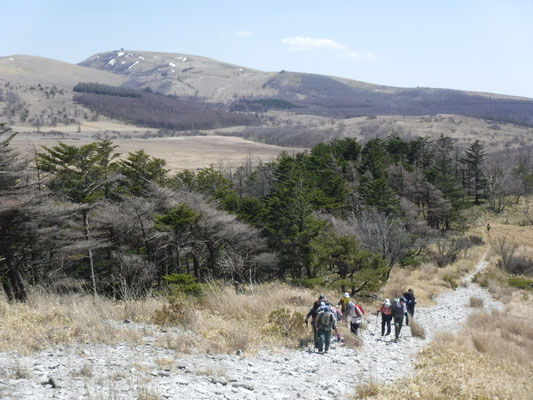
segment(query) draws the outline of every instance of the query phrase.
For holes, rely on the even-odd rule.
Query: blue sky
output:
[[[116,49],[163,51],[200,55],[248,67],[269,71],[287,70],[335,75],[368,82],[405,87],[423,86],[481,91],[533,97],[533,0],[475,0],[417,1],[325,0],[215,1],[124,1],[118,0],[58,1],[0,0],[0,14],[2,18],[2,38],[0,42],[0,55],[31,54],[77,63],[95,53]]]

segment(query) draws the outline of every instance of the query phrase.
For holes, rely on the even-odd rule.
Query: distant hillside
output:
[[[79,64],[119,74],[127,78],[124,85],[137,88],[146,87],[165,94],[182,95],[201,97],[208,101],[230,103],[234,109],[261,111],[270,107],[249,107],[264,102],[278,105],[282,101],[296,112],[342,118],[351,118],[361,116],[396,115],[417,116],[444,114],[453,114],[529,126],[533,126],[533,100],[500,95],[478,94],[458,90],[423,88],[397,88],[320,75],[291,72],[268,73],[254,70],[201,57],[181,54],[142,52],[123,50],[97,54]]]
[[[403,137],[449,135],[459,147],[479,139],[489,151],[533,145],[533,100],[502,95],[430,88],[401,88],[372,84],[343,78],[286,71],[264,72],[195,55],[117,50],[93,55],[78,65],[38,57],[18,55],[0,57],[0,122],[5,122],[19,131],[31,134],[79,137],[110,135],[119,138],[146,138],[185,134],[167,130],[188,130],[187,135],[216,133],[244,137],[264,143],[286,146],[305,147],[336,138],[355,137],[362,141],[396,132]],[[79,82],[91,82],[111,86],[175,96],[183,102],[177,109],[171,108],[166,117],[160,107],[139,107],[139,98],[102,100],[102,93],[87,93],[75,96],[73,89]],[[199,114],[211,121],[207,124],[199,123]],[[168,117],[178,113],[180,118]]]
[[[105,84],[119,86],[126,81],[125,77],[108,72],[41,57],[21,55],[14,55],[6,57],[0,57],[0,122],[5,122],[14,127],[23,126],[38,130],[42,127],[75,124],[81,121],[92,120],[98,118],[89,110],[73,103],[72,98],[72,87],[81,81],[99,82]]]
[[[257,124],[258,120],[251,115],[226,111],[209,107],[203,103],[177,98],[172,96],[153,93],[151,90],[142,90],[91,83],[80,83],[74,87],[75,94],[74,101],[98,113],[114,119],[119,119],[140,126],[180,131],[184,130],[209,129],[240,125],[248,125]]]

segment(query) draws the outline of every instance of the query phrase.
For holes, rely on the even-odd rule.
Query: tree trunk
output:
[[[92,250],[93,249],[89,248],[88,253],[90,268],[90,272],[92,284],[93,292],[94,296],[97,296],[97,291],[95,275],[94,264],[93,259]],[[88,211],[83,211],[83,217],[85,237],[88,242],[90,239],[90,235],[88,215]]]
[[[11,289],[11,299],[25,302],[27,299],[27,295],[22,277],[19,270],[15,266],[11,257],[7,255],[6,260],[9,272],[9,277]]]
[[[193,261],[193,268],[195,277],[199,280],[200,280],[201,276],[200,270],[200,266],[198,260],[196,256],[193,252],[189,253],[191,254]]]

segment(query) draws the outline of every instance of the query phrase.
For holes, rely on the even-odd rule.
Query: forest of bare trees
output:
[[[75,94],[74,101],[99,114],[132,123],[141,126],[174,130],[212,129],[240,125],[250,125],[258,123],[257,119],[252,115],[227,111],[221,108],[215,108],[198,101],[192,101],[151,92],[150,90],[141,90],[103,85],[94,83],[80,83],[74,87]]]

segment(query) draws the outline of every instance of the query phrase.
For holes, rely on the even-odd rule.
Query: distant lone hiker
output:
[[[392,310],[392,314],[394,319],[395,335],[395,339],[398,340],[400,335],[401,329],[403,324],[403,320],[404,316],[407,318],[406,302],[404,297],[401,297],[393,306]]]
[[[389,299],[387,298],[381,306],[379,310],[377,311],[378,315],[381,311],[382,316],[381,327],[381,336],[388,335],[390,335],[391,331],[392,311],[391,303]],[[387,327],[387,332],[385,335],[385,327]]]

